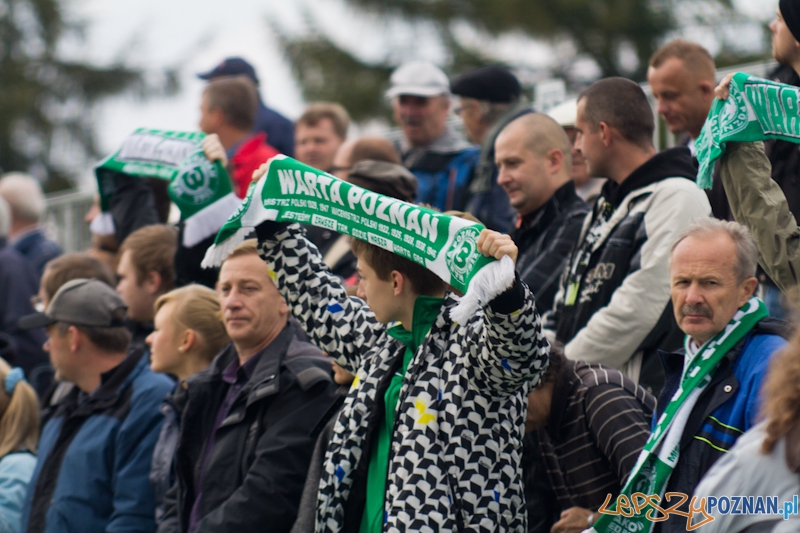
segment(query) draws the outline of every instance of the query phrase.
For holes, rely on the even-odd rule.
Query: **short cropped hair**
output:
[[[392,142],[382,137],[371,137],[369,136],[360,138],[354,142],[350,155],[349,164],[351,166],[363,160],[371,160],[382,161],[397,164],[401,164],[401,160],[396,148]]]
[[[522,127],[524,138],[524,145],[527,150],[538,157],[544,157],[553,149],[557,149],[562,153],[563,159],[562,169],[569,174],[572,161],[571,144],[565,130],[553,118],[541,113],[528,113],[517,118],[507,125],[503,131],[512,127]]]
[[[654,119],[652,110],[645,94],[639,85],[632,81],[621,77],[611,77],[597,81],[586,89],[579,95],[578,102],[584,100],[584,115],[592,132],[596,132],[601,121],[619,131],[623,138],[637,146],[646,147],[653,146]]]
[[[364,241],[357,239],[351,239],[351,250],[358,259],[366,262],[375,272],[379,279],[386,281],[391,280],[391,271],[398,271],[407,279],[415,293],[419,295],[434,296],[441,294],[445,289],[445,282],[434,273],[422,266],[410,260]]]
[[[71,280],[81,278],[95,279],[105,283],[112,287],[116,285],[114,276],[105,265],[98,260],[84,253],[68,253],[49,261],[44,269],[41,280],[41,287],[50,301],[62,285]]]
[[[754,238],[748,228],[736,222],[720,220],[712,217],[703,217],[692,222],[680,232],[678,238],[672,246],[670,252],[670,258],[678,245],[688,237],[697,236],[710,236],[721,233],[729,236],[735,245],[737,258],[734,269],[737,280],[740,283],[756,275],[758,255],[758,249]]]
[[[346,139],[350,121],[349,115],[343,106],[337,103],[327,102],[316,102],[307,106],[305,110],[295,124],[300,125],[315,126],[324,119],[331,120],[335,134],[342,139]]]
[[[255,85],[250,79],[244,76],[214,78],[206,86],[204,92],[209,110],[220,109],[230,125],[240,130],[249,131],[254,128],[259,104],[258,95]]]
[[[230,253],[225,260],[237,257],[248,255],[258,255],[258,242],[256,238],[244,240],[241,244],[235,247]]]
[[[4,197],[11,209],[12,217],[27,223],[37,223],[43,218],[46,208],[46,201],[39,182],[30,175],[18,172],[12,172],[4,175],[0,180],[0,196]]]
[[[162,224],[155,224],[140,228],[132,233],[125,239],[120,247],[119,254],[120,258],[127,251],[131,251],[131,262],[136,273],[137,286],[141,284],[150,272],[157,272],[161,278],[161,288],[165,293],[175,287],[175,278],[174,259],[177,248],[177,229],[173,226]]]
[[[58,322],[58,333],[63,337],[67,332],[70,326],[73,326],[86,335],[90,342],[103,352],[110,353],[123,353],[127,352],[132,336],[126,327],[92,327],[81,325],[71,324],[67,322]]]
[[[716,83],[715,63],[713,58],[709,52],[701,45],[681,39],[676,39],[666,44],[657,50],[650,58],[649,65],[652,68],[658,68],[669,59],[674,58],[681,60],[687,70],[693,74],[698,75],[704,79]]]

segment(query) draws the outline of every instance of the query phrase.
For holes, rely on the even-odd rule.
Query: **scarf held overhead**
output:
[[[184,226],[183,245],[189,247],[216,233],[227,219],[231,211],[237,208],[240,202],[234,193],[227,172],[219,161],[208,161],[202,149],[202,141],[205,137],[205,133],[168,131],[140,128],[126,138],[119,149],[101,162],[95,169],[102,211],[107,212],[116,187],[116,176],[120,174],[141,178],[158,178],[169,182],[168,191],[170,198],[179,208]]]
[[[752,297],[734,316],[724,329],[703,345],[688,364],[679,387],[664,410],[642,451],[621,492],[630,502],[633,494],[656,495],[663,499],[666,485],[680,457],[680,440],[689,417],[701,393],[711,380],[719,363],[730,350],[753,329],[758,322],[768,316],[766,306],[760,299]],[[652,530],[655,519],[663,520],[648,503],[640,506],[639,512],[629,510],[616,512],[616,502],[611,514],[602,514],[589,531],[596,533],[608,533],[620,531],[632,531],[647,533]]]
[[[297,222],[323,227],[365,241],[420,264],[433,272],[444,281],[466,294],[451,315],[454,320],[463,324],[481,303],[486,303],[510,286],[514,278],[513,260],[505,256],[501,262],[487,257],[477,251],[477,240],[483,226],[463,219],[446,215],[361,188],[284,156],[277,156],[270,160],[266,175],[251,187],[244,201],[220,230],[214,245],[210,247],[203,262],[204,267],[217,266],[241,243],[254,228],[264,221]]]
[[[800,143],[800,88],[771,81],[742,73],[736,73],[730,81],[730,94],[727,100],[714,99],[707,119],[700,134],[695,142],[696,154],[699,164],[697,183],[700,188],[711,189],[714,164],[724,153],[726,142],[751,142],[769,139],[778,139],[791,142]]]

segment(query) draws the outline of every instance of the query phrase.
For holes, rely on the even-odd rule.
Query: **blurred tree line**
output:
[[[61,52],[64,41],[70,39],[80,40],[85,28],[80,22],[70,20],[61,0],[0,0],[0,167],[4,171],[18,171],[29,172],[43,180],[47,192],[71,187],[76,174],[98,158],[93,111],[96,105],[106,98],[128,92],[143,97],[154,94],[171,94],[177,90],[177,75],[171,71],[154,76],[144,71],[126,66],[123,58],[109,66],[98,66],[81,61],[64,59]]]
[[[564,79],[572,89],[587,81],[576,79],[573,68],[578,61],[587,59],[595,65],[601,77],[622,76],[639,81],[645,81],[648,59],[667,37],[688,26],[701,27],[719,35],[723,45],[720,53],[724,63],[729,63],[731,57],[743,58],[741,51],[731,51],[722,33],[727,24],[757,23],[736,12],[729,0],[344,0],[350,8],[384,21],[400,19],[412,25],[433,27],[446,52],[447,60],[441,67],[451,76],[475,67],[498,62],[489,52],[459,37],[458,29],[469,28],[471,33],[494,39],[510,35],[542,41],[575,52],[558,54],[551,68],[551,75]],[[387,115],[387,106],[382,96],[391,73],[398,64],[389,53],[384,61],[364,61],[356,54],[337,45],[309,15],[307,19],[311,32],[300,36],[288,35],[276,25],[272,25],[307,101],[327,100],[341,102],[358,122]],[[743,59],[761,59],[762,55],[758,53]]]

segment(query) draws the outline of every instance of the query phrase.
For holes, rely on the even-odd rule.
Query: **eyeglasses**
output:
[[[45,311],[45,305],[40,296],[36,295],[32,297],[31,296],[30,301],[33,307],[37,312],[41,313]]]

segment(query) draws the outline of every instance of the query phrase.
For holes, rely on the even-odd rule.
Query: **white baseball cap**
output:
[[[561,127],[574,127],[575,125],[577,114],[577,99],[571,99],[560,104],[554,107],[547,112],[547,115],[554,119]]]
[[[407,95],[429,97],[450,93],[450,84],[447,75],[439,68],[429,62],[410,62],[401,66],[394,71],[390,78],[391,86],[385,96],[390,99],[400,95]]]

